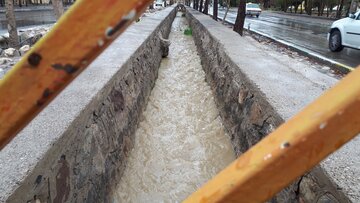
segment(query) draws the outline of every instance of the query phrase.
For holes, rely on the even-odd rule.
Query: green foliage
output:
[[[186,30],[185,28],[184,34],[190,36],[192,35],[192,29],[191,28],[187,28]]]

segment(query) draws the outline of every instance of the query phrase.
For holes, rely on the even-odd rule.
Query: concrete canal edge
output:
[[[262,54],[257,48],[250,45],[236,33],[229,29],[224,29],[223,25],[188,7],[186,15],[192,28],[196,44],[201,58],[207,81],[212,88],[218,108],[225,127],[229,134],[235,151],[238,156],[260,140],[283,122],[291,117],[323,92],[322,88],[316,87],[300,75],[293,72],[287,67],[275,60]],[[292,184],[274,197],[270,202],[351,202],[348,198],[337,186],[333,178],[327,175],[320,165],[299,178]]]
[[[160,44],[159,31],[167,38],[177,10],[172,6],[154,15],[142,18],[140,22],[134,24],[121,36],[83,73],[10,143],[0,152],[0,202],[112,202],[113,192],[124,170],[126,157],[133,144],[135,130],[138,124],[140,115],[145,107],[149,95],[157,77],[157,73],[162,57],[162,50]]]

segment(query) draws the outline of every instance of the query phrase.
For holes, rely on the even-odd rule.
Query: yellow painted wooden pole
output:
[[[211,202],[248,202],[250,203],[266,201],[297,178],[312,168],[328,155],[336,150],[357,135],[360,131],[360,67],[358,67],[335,86],[293,118],[284,124],[245,153],[201,188],[185,200],[184,203]]]
[[[5,77],[0,82],[0,150],[27,124],[58,94],[98,56],[131,22],[139,17],[153,0],[77,0],[75,4],[71,7],[46,36],[39,41]]]

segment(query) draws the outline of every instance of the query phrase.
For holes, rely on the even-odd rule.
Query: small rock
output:
[[[8,38],[7,38],[4,36],[0,36],[0,47],[8,47]]]
[[[255,102],[251,105],[250,116],[250,121],[251,123],[259,126],[263,125],[263,120],[264,122],[263,116],[263,112],[261,106],[257,103],[259,102]]]
[[[239,92],[239,96],[238,101],[241,105],[242,104],[244,103],[246,98],[248,94],[248,89],[244,87],[246,86],[242,85],[241,86]]]
[[[39,40],[40,40],[43,35],[39,33],[37,34],[31,38],[28,40],[30,40],[30,44],[33,45]]]
[[[9,58],[2,57],[1,59],[0,57],[0,65],[6,64],[10,62],[11,62],[13,61]]]
[[[22,32],[19,36],[20,42],[24,42],[25,41],[31,37],[30,33],[26,31]]]
[[[4,51],[4,55],[5,57],[9,57],[20,56],[19,51],[13,48],[9,48],[5,50]]]
[[[4,43],[3,42],[7,43],[8,39],[8,38],[4,36],[0,36],[0,43]]]
[[[322,67],[323,70],[330,70],[330,67],[324,66],[326,67]]]
[[[30,50],[30,46],[29,45],[26,45],[22,46],[19,50],[21,55],[24,55],[26,53]]]

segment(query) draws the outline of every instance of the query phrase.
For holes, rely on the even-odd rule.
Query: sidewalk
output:
[[[311,15],[312,16],[305,14],[293,13],[278,11],[267,10],[267,12],[274,13],[281,15],[294,16],[298,17],[307,18],[320,19],[332,21],[339,20],[335,18],[321,16]]]

